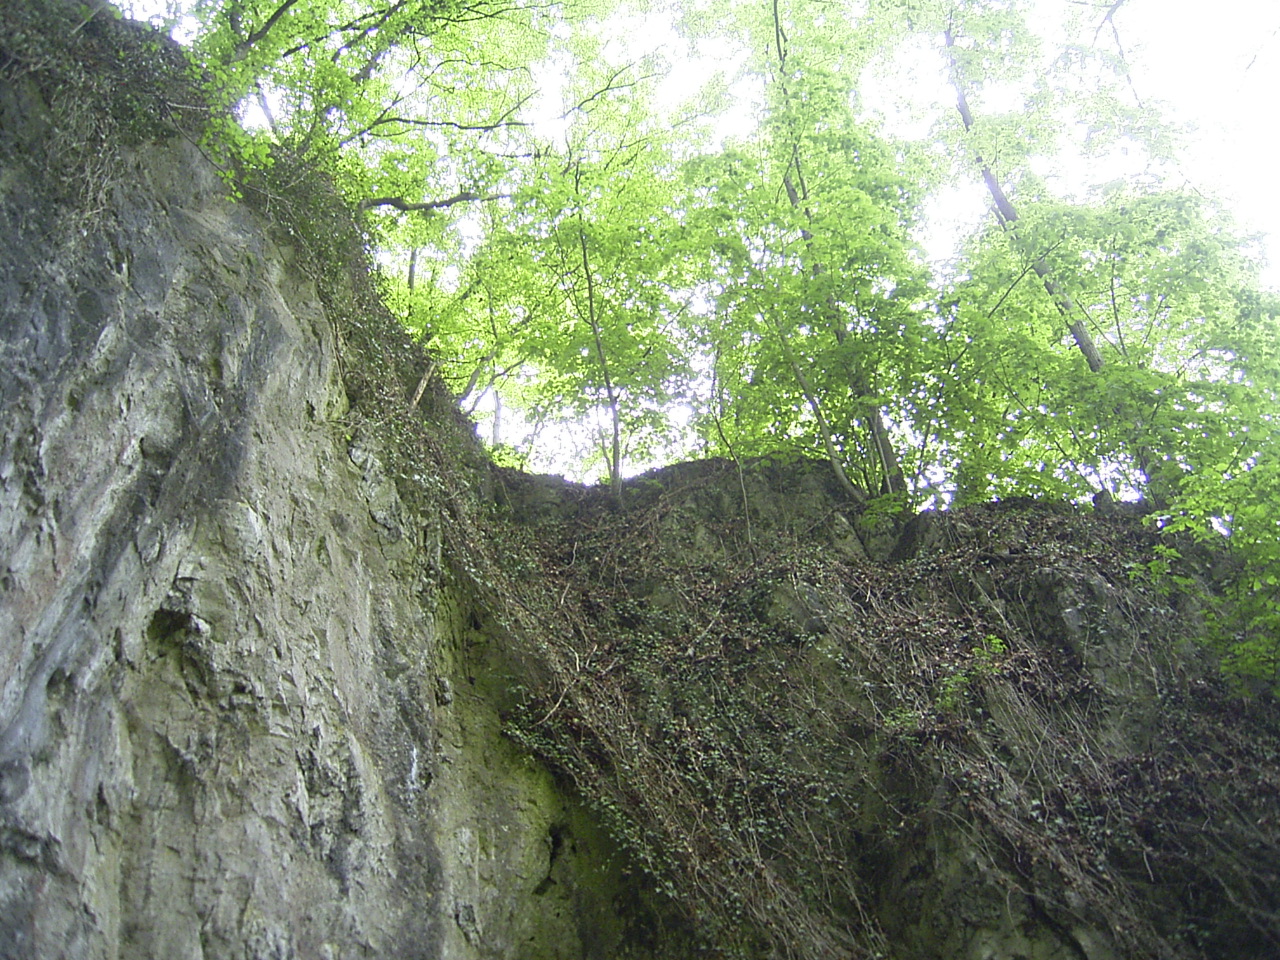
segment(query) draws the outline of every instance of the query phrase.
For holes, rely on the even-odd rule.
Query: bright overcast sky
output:
[[[1191,185],[1225,199],[1245,228],[1269,234],[1270,267],[1265,278],[1270,287],[1280,287],[1280,177],[1277,172],[1280,143],[1276,105],[1280,95],[1280,3],[1274,0],[1128,0],[1115,17],[1134,72],[1134,84],[1139,96],[1168,102],[1176,118],[1198,127],[1182,169]]]

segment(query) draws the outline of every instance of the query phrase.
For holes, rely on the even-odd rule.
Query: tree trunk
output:
[[[1097,373],[1103,368],[1105,362],[1082,318],[1076,318],[1077,310],[1071,298],[1056,282],[1044,257],[1025,250],[1024,255],[1032,257],[1032,269],[1041,280],[1045,289],[1072,335],[1073,339],[1092,372]],[[993,200],[996,218],[1003,228],[1014,236],[1016,245],[1021,246],[1015,225],[1020,217],[1008,198],[990,166],[982,156],[975,154],[975,159],[980,168],[984,182]],[[966,132],[972,129],[973,119],[954,52],[954,36],[949,28],[944,34],[951,62],[953,86],[957,96],[957,108]]]
[[[853,502],[860,503],[865,502],[865,495],[849,480],[842,463],[843,459],[835,444],[833,434],[817,396],[809,380],[795,356],[784,331],[779,323],[771,320],[785,358],[790,366],[815,417],[827,455],[840,486]]]
[[[879,405],[870,401],[872,389],[864,371],[859,367],[851,372],[849,380],[850,392],[860,401],[865,401],[867,423],[877,461],[883,471],[885,492],[894,494],[907,492],[907,485],[886,423]],[[807,204],[809,195],[801,167],[798,145],[790,161],[790,168],[783,178],[783,185],[791,207],[802,211],[808,227],[801,228],[801,235],[811,255],[813,251],[812,214]],[[825,444],[842,486],[854,489],[846,476],[842,465],[836,461],[830,431],[816,405],[816,397],[804,379],[802,387],[823,429]],[[776,49],[780,76],[786,72],[787,39],[781,25],[777,0],[773,0],[773,11]],[[829,297],[825,305],[829,321],[838,344],[843,345],[847,332],[836,305]],[[810,271],[815,278],[825,272],[825,265],[811,257]],[[784,80],[779,80],[785,102],[791,99]],[[798,379],[804,376],[797,363],[791,362]],[[795,180],[791,177],[790,170],[795,170]]]
[[[611,490],[618,505],[622,503],[621,455],[619,399],[612,383],[595,305],[594,279],[590,267],[584,224],[580,222],[579,239],[581,258],[587,289],[588,320],[592,333],[598,361],[602,372],[611,419],[612,435],[611,451],[608,460]]]

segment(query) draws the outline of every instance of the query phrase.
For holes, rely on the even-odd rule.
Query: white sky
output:
[[[1198,127],[1181,168],[1191,186],[1224,199],[1246,229],[1267,232],[1270,266],[1264,277],[1269,286],[1280,288],[1280,130],[1277,126],[1277,103],[1280,99],[1280,3],[1270,0],[1128,0],[1115,16],[1134,71],[1134,86],[1140,96],[1167,102],[1176,119]]]

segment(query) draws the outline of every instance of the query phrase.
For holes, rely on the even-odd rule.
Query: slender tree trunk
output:
[[[852,395],[863,404],[872,447],[883,476],[885,492],[892,494],[905,493],[907,488],[903,472],[880,406],[871,400],[872,393],[871,386],[862,367],[856,365],[849,375],[849,385]],[[792,157],[791,164],[800,185],[798,189],[789,174],[784,176],[784,189],[793,208],[800,208],[808,197],[798,154]],[[838,306],[829,297],[825,307],[830,325],[838,344],[843,345],[848,336]],[[825,272],[824,265],[811,257],[810,271],[815,278]],[[801,232],[807,248],[812,255],[813,235],[809,229],[802,228]],[[806,221],[812,223],[811,214],[806,204],[803,210]]]
[[[1071,332],[1073,339],[1092,372],[1100,372],[1105,362],[1083,319],[1079,316],[1074,302],[1055,280],[1045,258],[1027,250],[1026,255],[1034,257],[1032,267]],[[1016,209],[1008,198],[987,161],[980,155],[974,154],[981,171],[983,180],[993,200],[996,218],[1003,228],[1017,238],[1016,224],[1019,217]],[[957,96],[957,108],[966,132],[972,129],[973,117],[968,103],[964,85],[954,53],[954,35],[949,28],[944,35],[951,63],[953,86]]]
[[[595,284],[588,249],[586,223],[582,208],[581,187],[581,167],[579,162],[574,169],[574,189],[579,201],[576,217],[578,221],[577,235],[580,264],[586,285],[587,299],[585,317],[592,333],[596,357],[604,383],[611,424],[611,444],[606,456],[609,471],[611,491],[618,506],[622,506],[623,494],[621,471],[622,450],[621,438],[620,398],[612,380],[596,303]],[[577,311],[580,317],[584,312],[575,299]],[[567,264],[567,254],[561,245],[561,254]]]
[[[771,321],[785,357],[795,376],[815,417],[827,455],[840,486],[853,502],[860,503],[865,502],[865,495],[849,480],[843,465],[843,459],[834,442],[834,436],[815,391],[792,349],[781,324],[775,321]]]
[[[864,370],[859,365],[850,372],[849,385],[851,393],[866,409],[865,415],[876,459],[883,473],[885,491],[892,494],[906,493],[907,487],[901,466],[880,406],[871,401],[872,392]],[[810,254],[810,272],[815,278],[825,272],[825,266],[813,256],[812,214],[808,204],[809,195],[802,168],[799,150],[799,137],[795,136],[788,171],[783,178],[783,185],[791,207],[802,212],[807,226],[801,229],[801,235]],[[787,56],[787,37],[782,27],[777,0],[772,0],[776,50],[780,78],[785,76]],[[829,297],[825,309],[838,344],[843,345],[847,335],[838,307]],[[829,429],[823,426],[824,442],[842,485],[853,489],[842,467],[834,458],[834,447]],[[785,79],[778,79],[784,101],[789,102],[790,96]],[[817,403],[811,388],[802,385],[812,408]],[[803,375],[797,364],[791,362],[798,378]],[[815,408],[815,416],[822,420],[821,413]],[[779,337],[785,336],[779,328]]]
[[[611,379],[595,304],[594,279],[590,267],[584,224],[580,223],[579,242],[582,263],[587,289],[588,320],[592,331],[597,357],[605,384],[607,400],[611,418],[612,436],[611,450],[608,458],[611,488],[616,501],[621,504],[622,498],[620,419],[619,401]]]
[[[1068,294],[1060,287],[1044,257],[1025,250],[1023,254],[1032,257],[1031,266],[1067,326],[1078,349],[1084,357],[1091,372],[1098,373],[1104,369],[1105,361],[1086,325],[1085,319]],[[1005,193],[990,166],[981,155],[974,154],[985,184],[994,204],[995,216],[1002,227],[1013,235],[1018,246],[1016,225],[1019,219],[1018,212]],[[1168,491],[1163,483],[1153,482],[1150,466],[1160,460],[1158,453],[1148,445],[1139,443],[1135,458],[1148,481],[1143,494],[1159,507],[1168,503]],[[952,80],[957,99],[957,108],[966,132],[973,127],[973,118],[954,51],[954,34],[948,29],[944,34],[952,69]],[[1125,1],[1120,0],[1108,10],[1107,19]]]

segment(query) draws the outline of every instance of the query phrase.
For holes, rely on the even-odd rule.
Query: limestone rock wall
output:
[[[115,153],[103,206],[87,211],[44,178],[49,109],[34,81],[6,88],[0,159],[0,867],[0,958],[87,958],[571,958],[623,956],[624,910],[614,909],[619,880],[610,845],[558,794],[548,774],[501,739],[494,709],[475,690],[476,615],[441,571],[438,512],[403,505],[376,438],[350,425],[332,323],[288,248],[276,244],[246,205],[233,203],[201,151],[181,138]]]

